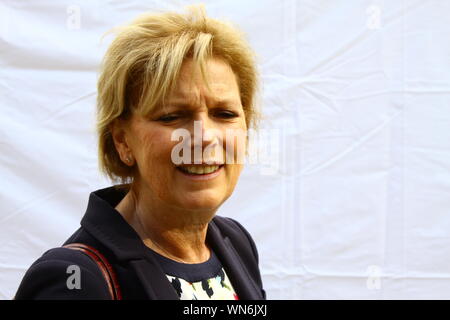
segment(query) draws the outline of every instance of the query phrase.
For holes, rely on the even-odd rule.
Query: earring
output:
[[[128,155],[126,158],[126,160],[127,164],[131,164],[132,160]]]

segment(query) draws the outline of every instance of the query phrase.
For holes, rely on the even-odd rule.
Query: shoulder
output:
[[[60,247],[51,249],[44,253],[40,258],[36,260],[26,272],[16,294],[15,299],[21,300],[56,299],[109,299],[109,292],[105,281],[100,270],[94,261],[86,255],[78,251]]]

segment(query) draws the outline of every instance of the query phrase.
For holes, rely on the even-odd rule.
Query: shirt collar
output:
[[[138,235],[135,231],[114,207],[126,196],[126,191],[113,186],[95,191],[90,194],[89,200],[86,212],[81,221],[81,225],[104,245],[110,249],[117,259],[122,260],[128,260],[144,258],[146,247]]]

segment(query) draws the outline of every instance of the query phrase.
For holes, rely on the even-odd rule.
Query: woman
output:
[[[219,207],[232,193],[242,169],[242,154],[246,152],[246,131],[255,123],[254,98],[258,80],[252,52],[238,32],[227,24],[206,17],[201,8],[194,8],[187,15],[169,13],[141,16],[120,31],[105,55],[98,84],[98,126],[100,167],[117,185],[91,193],[87,210],[80,227],[66,242],[64,247],[49,250],[29,268],[14,298],[24,299],[265,299],[258,263],[257,249],[249,233],[236,221],[215,215]]]

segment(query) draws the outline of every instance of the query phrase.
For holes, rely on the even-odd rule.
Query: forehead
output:
[[[227,62],[217,58],[209,58],[205,64],[206,80],[209,86],[209,90],[201,74],[199,66],[190,59],[184,61],[174,88],[168,98],[168,102],[180,102],[180,100],[186,102],[196,102],[202,100],[230,100],[236,102],[240,102],[239,89],[236,76]]]

